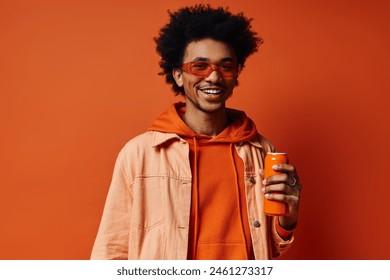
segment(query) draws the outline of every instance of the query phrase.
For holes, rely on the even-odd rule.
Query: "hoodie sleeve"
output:
[[[125,172],[126,168],[125,152],[122,150],[117,158],[110,187],[108,192],[98,233],[92,250],[91,259],[128,259],[128,246],[130,223],[130,211],[133,198],[129,186],[129,180]]]

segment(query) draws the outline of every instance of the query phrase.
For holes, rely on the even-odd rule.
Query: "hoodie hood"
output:
[[[185,138],[208,139],[209,142],[228,143],[234,143],[248,141],[254,138],[257,134],[257,130],[255,125],[251,119],[247,117],[243,111],[227,108],[229,124],[221,133],[214,137],[212,137],[194,132],[185,124],[181,117],[184,115],[186,106],[184,102],[179,102],[172,105],[162,114],[155,120],[151,127],[148,128],[149,131],[157,131],[167,133],[173,133]]]

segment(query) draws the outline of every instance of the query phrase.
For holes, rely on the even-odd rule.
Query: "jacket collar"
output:
[[[178,135],[173,133],[164,133],[156,131],[153,131],[153,135],[152,146],[153,147],[159,146],[173,139],[176,139],[180,141],[187,142]],[[259,148],[263,148],[262,147],[259,140],[259,135],[248,141],[251,145],[252,145]]]
[[[261,144],[260,143],[260,136],[257,134],[255,137],[250,140],[249,139],[249,143],[256,147],[263,149],[261,148],[263,148]]]
[[[153,147],[155,147],[161,145],[170,140],[175,139],[182,141],[185,141],[176,134],[172,133],[164,133],[156,131],[153,131],[152,146]]]

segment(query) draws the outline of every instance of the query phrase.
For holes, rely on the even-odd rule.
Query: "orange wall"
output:
[[[196,2],[183,0],[161,1],[156,0],[134,1],[40,1],[1,1],[0,6],[0,156],[0,259],[87,259],[96,234],[116,155],[127,140],[141,132],[171,103],[177,100],[158,74],[158,60],[152,39],[168,18],[166,11]],[[297,167],[304,186],[299,225],[296,234],[296,243],[284,258],[289,259],[390,259],[388,236],[390,228],[388,203],[390,195],[388,163],[390,135],[389,130],[389,4],[385,1],[287,1],[245,1],[225,0],[207,2],[231,7],[234,12],[242,11],[254,19],[253,26],[266,39],[259,52],[249,59],[234,95],[229,102],[229,106],[245,110],[255,121],[259,130],[274,142],[280,150],[287,151]]]

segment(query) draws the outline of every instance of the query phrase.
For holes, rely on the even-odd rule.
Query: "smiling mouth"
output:
[[[208,95],[218,95],[222,93],[223,91],[223,89],[221,88],[199,88],[199,90]]]

